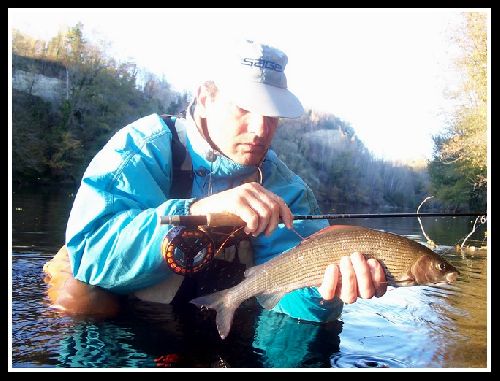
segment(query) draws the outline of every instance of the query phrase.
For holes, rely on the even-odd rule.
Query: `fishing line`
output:
[[[427,242],[431,247],[435,247],[435,245],[434,241],[430,239],[425,232],[423,227],[422,222],[420,217],[418,217],[418,219],[422,232],[424,236],[427,240]],[[426,201],[434,197],[435,196],[428,196],[430,197],[426,197],[420,204],[417,209],[417,214],[418,214],[421,207]]]
[[[472,229],[470,233],[456,241],[455,245],[452,246],[452,248],[448,249],[447,253],[451,252],[453,249],[453,247],[457,247],[460,241],[462,241],[462,243],[460,246],[460,252],[463,252],[463,248],[465,243],[468,239],[476,230],[476,226],[478,221],[483,225],[487,222],[487,218],[483,215],[484,216],[477,216]],[[485,242],[486,238],[484,238],[484,239],[480,241],[478,240],[479,243],[482,244]]]
[[[479,219],[481,218],[481,222],[484,219],[478,216],[475,221],[471,232],[466,236],[460,247],[461,250],[463,250],[463,247],[468,238],[476,231],[476,225]],[[481,223],[484,224],[484,222]],[[483,215],[482,217],[484,217]]]
[[[300,241],[304,241],[306,238],[301,235],[293,226],[292,224],[292,228],[289,230],[291,230],[302,240]]]
[[[479,219],[483,225],[486,221],[486,216],[484,215],[477,216],[475,221],[471,232],[464,238],[462,243],[460,246],[460,251],[463,251],[463,246],[464,248],[465,243],[468,239],[476,230],[476,226]],[[424,229],[420,216],[417,217],[419,222],[421,230],[423,235],[427,241],[427,243],[431,248],[435,248],[437,246],[435,242],[427,235]],[[425,202],[434,197],[435,196],[428,196],[421,202],[417,209],[416,214],[418,215],[421,207]],[[458,243],[463,239],[459,239],[453,246],[458,246]],[[446,254],[450,253],[452,249],[451,248],[444,252]],[[481,243],[485,242],[483,240]]]
[[[242,227],[239,227],[230,233],[228,236],[219,247],[214,255],[217,256],[221,253],[224,248],[225,250],[225,246],[230,239],[232,238],[236,238],[238,233],[242,230],[243,230],[245,226],[240,226]]]

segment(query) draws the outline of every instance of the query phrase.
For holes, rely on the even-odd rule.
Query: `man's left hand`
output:
[[[323,281],[318,290],[325,300],[331,300],[334,296],[338,296],[343,302],[348,304],[353,303],[360,297],[366,299],[372,298],[374,296],[379,297],[385,294],[387,287],[384,270],[378,260],[371,258],[367,260],[362,254],[356,252],[348,256],[343,256],[338,264],[330,264],[325,271]]]

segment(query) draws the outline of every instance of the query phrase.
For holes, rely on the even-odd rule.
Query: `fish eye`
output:
[[[437,264],[437,268],[441,271],[444,271],[446,268],[446,264],[442,262],[441,262]]]

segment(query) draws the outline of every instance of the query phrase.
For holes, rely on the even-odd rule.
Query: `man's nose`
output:
[[[261,137],[265,137],[268,133],[268,129],[265,117],[261,115],[255,114],[253,114],[249,116],[248,125],[248,132],[250,132],[256,135]]]

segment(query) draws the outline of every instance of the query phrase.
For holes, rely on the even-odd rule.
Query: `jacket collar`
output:
[[[258,167],[254,165],[243,165],[235,162],[226,156],[212,148],[199,131],[193,118],[188,109],[185,120],[186,124],[186,147],[191,158],[194,177],[192,192],[192,197],[202,197],[228,189],[249,181],[259,181],[259,174]]]

